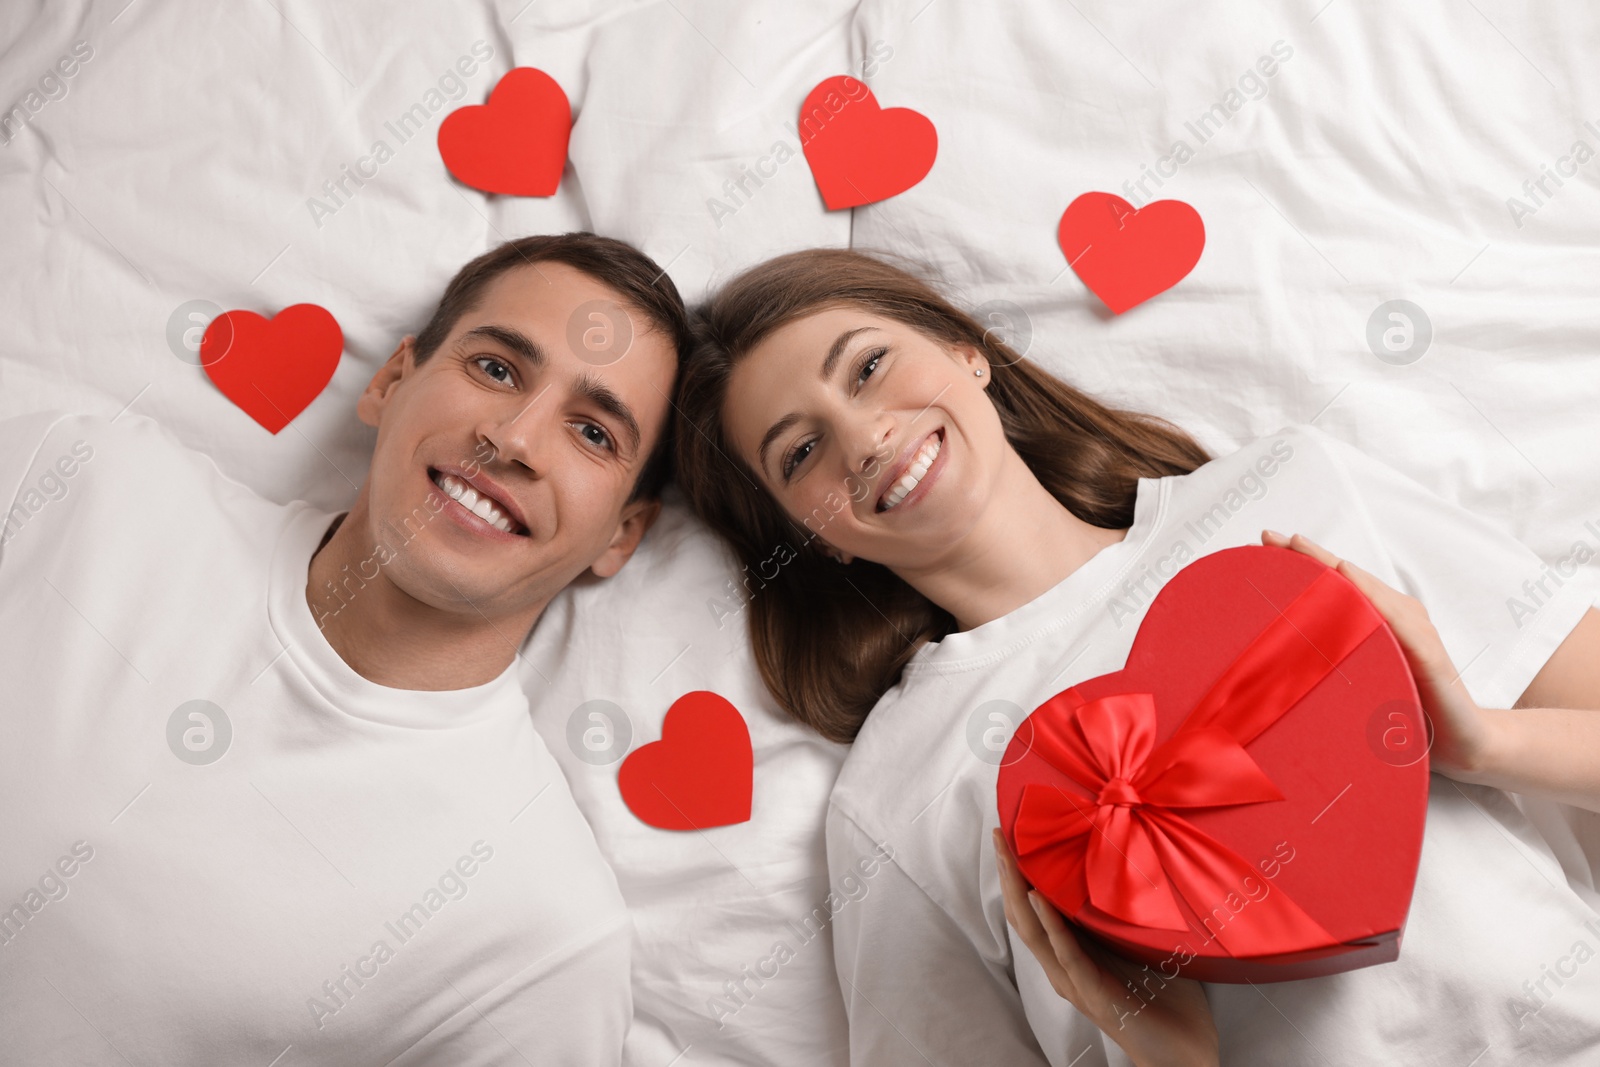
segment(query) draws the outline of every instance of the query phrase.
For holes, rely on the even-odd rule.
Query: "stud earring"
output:
[[[974,370],[974,375],[978,377],[983,376],[984,372],[982,368],[978,368]]]

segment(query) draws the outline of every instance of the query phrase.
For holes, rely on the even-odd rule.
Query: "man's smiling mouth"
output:
[[[508,534],[527,536],[528,530],[511,515],[504,503],[478,490],[457,476],[429,468],[428,473],[430,479],[444,494],[488,524]]]

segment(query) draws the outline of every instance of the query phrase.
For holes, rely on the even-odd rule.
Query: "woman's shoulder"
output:
[[[1223,495],[1234,491],[1247,497],[1259,496],[1275,487],[1304,486],[1322,493],[1342,493],[1350,466],[1373,462],[1355,447],[1310,424],[1288,424],[1250,439],[1218,455],[1190,473],[1172,477],[1173,492],[1180,500],[1197,494]]]
[[[1274,430],[1243,439],[1231,449],[1222,450],[1207,463],[1196,469],[1195,474],[1213,471],[1229,471],[1287,465],[1298,456],[1310,455],[1322,459],[1334,458],[1353,447],[1314,425],[1305,423],[1288,423]]]
[[[974,769],[972,754],[964,742],[968,706],[978,698],[987,679],[980,674],[963,677],[932,676],[925,673],[907,673],[879,699],[850,747],[833,790],[834,801],[845,800],[849,808],[860,813],[862,805],[849,803],[847,798],[874,797],[871,807],[878,808],[883,798],[919,794],[930,780],[943,783]]]

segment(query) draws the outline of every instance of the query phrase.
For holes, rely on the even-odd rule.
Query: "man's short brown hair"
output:
[[[686,309],[673,281],[651,258],[625,242],[584,231],[555,235],[536,235],[508,241],[470,261],[451,280],[429,322],[415,338],[415,363],[421,364],[438,350],[462,316],[476,307],[489,283],[508,270],[541,262],[559,262],[576,269],[615,290],[630,309],[642,314],[652,328],[661,332],[672,345],[677,367],[692,341]],[[636,479],[629,501],[658,498],[671,473],[673,419],[666,419],[657,442]]]

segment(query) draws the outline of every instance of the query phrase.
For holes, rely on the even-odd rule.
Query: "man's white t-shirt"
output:
[[[282,507],[223,477],[208,458],[181,447],[150,419],[40,415],[0,425],[0,743],[0,1061],[22,1064],[572,1064],[618,1063],[630,1015],[628,918],[616,884],[554,761],[532,728],[514,668],[478,687],[433,693],[385,688],[358,675],[324,640],[306,598],[309,561],[335,516],[300,502]],[[359,574],[328,595],[329,611],[361,593]]]
[[[1383,464],[1313,428],[1288,428],[1184,476],[1139,481],[1134,522],[1126,534],[1048,592],[1002,618],[922,647],[861,729],[832,795],[826,835],[832,879],[855,872],[870,888],[835,917],[835,952],[850,1017],[853,1062],[874,1065],[1052,1064],[1085,1067],[1128,1062],[1120,1050],[1051,989],[1042,969],[1005,922],[993,850],[998,762],[1019,719],[1065,687],[1123,667],[1143,613],[1161,586],[1187,561],[1223,548],[1258,543],[1262,528],[1302,533],[1424,603],[1475,700],[1487,707],[1510,707],[1592,603],[1600,585],[1581,550],[1552,567],[1491,524],[1435,496]],[[1430,790],[1421,860],[1398,961],[1319,979],[1261,985],[1206,984],[1227,1064],[1593,1065],[1600,1062],[1600,899],[1562,806],[1434,776]]]

